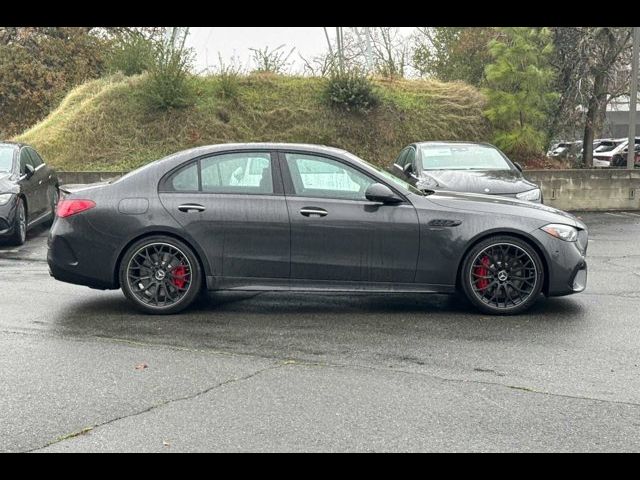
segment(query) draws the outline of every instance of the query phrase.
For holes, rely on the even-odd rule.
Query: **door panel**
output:
[[[179,193],[161,193],[160,198],[165,208],[198,243],[207,254],[215,276],[285,278],[289,276],[289,220],[284,196],[280,196],[195,193],[191,194]],[[178,207],[190,204],[206,208],[201,212],[196,210],[182,211]]]
[[[395,282],[408,283],[414,281],[419,247],[419,228],[417,215],[413,206],[409,204],[384,205],[366,200],[363,195],[367,187],[378,180],[335,159],[314,155],[288,152],[281,155],[281,168],[286,186],[287,206],[291,223],[291,271],[292,285],[296,285],[294,279],[372,282]]]
[[[160,185],[160,199],[167,210],[198,243],[207,254],[214,276],[235,277],[288,278],[290,257],[290,233],[289,219],[278,168],[268,152],[240,152],[215,155],[192,162],[176,172]]]
[[[419,229],[417,215],[413,206],[407,204],[381,205],[366,201],[308,198],[287,196],[287,205],[291,222],[291,279],[332,280],[374,282],[397,282],[408,283],[414,281],[419,245]],[[300,210],[321,209],[327,212],[325,216],[302,214]]]

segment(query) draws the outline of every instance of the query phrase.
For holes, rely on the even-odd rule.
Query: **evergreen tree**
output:
[[[511,154],[520,157],[543,152],[546,142],[545,127],[548,110],[558,96],[552,90],[554,79],[554,70],[549,63],[549,58],[553,50],[553,45],[550,31],[545,28],[515,27],[502,28],[499,38],[490,43],[489,49],[494,61],[486,67],[486,92],[489,102],[488,107],[485,113],[493,125],[496,145]]]

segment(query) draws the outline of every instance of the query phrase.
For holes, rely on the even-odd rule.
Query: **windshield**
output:
[[[423,170],[511,170],[512,168],[506,159],[496,148],[483,145],[421,145],[420,148]]]
[[[0,172],[11,172],[13,167],[14,150],[15,150],[13,146],[9,145],[0,145]]]
[[[412,193],[417,195],[424,196],[424,192],[414,187],[410,184],[396,177],[390,173],[381,168],[374,165],[348,152],[345,152],[345,155],[353,160],[363,163],[370,167],[374,169],[387,180],[396,187],[401,190]]]
[[[601,142],[594,150],[594,152],[607,152],[613,150],[617,145],[617,143],[613,142]]]

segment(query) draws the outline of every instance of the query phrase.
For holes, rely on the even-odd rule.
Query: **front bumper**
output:
[[[0,238],[8,237],[13,234],[14,230],[15,223],[15,219],[17,212],[17,203],[14,198],[6,204],[1,206],[0,207]]]
[[[603,159],[593,158],[593,167],[599,167],[606,168],[611,166],[611,160],[609,159],[605,160]]]
[[[553,237],[540,229],[531,233],[543,247],[547,266],[547,276],[545,293],[549,296],[562,296],[582,292],[587,286],[587,273],[588,269],[586,260],[587,240],[587,231],[582,231],[578,242],[567,242]]]

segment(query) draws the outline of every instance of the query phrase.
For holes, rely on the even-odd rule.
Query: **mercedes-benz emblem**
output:
[[[508,275],[506,271],[503,270],[498,273],[498,280],[502,282],[506,281],[508,277]]]

